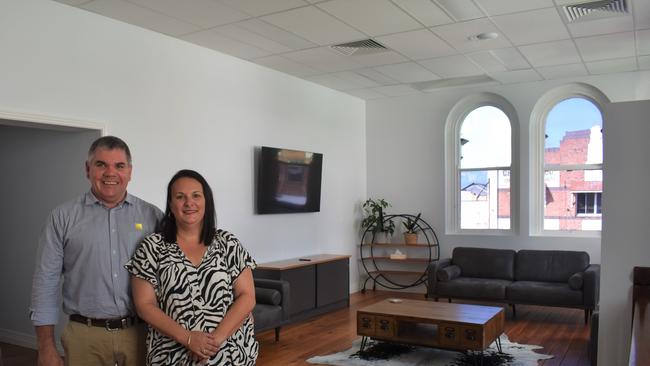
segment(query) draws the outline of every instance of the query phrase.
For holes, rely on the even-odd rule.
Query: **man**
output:
[[[39,240],[39,250],[33,282],[30,316],[36,330],[38,345],[38,365],[64,365],[56,349],[54,337],[54,326],[57,322],[59,311],[58,300],[62,294],[64,312],[70,316],[61,339],[64,348],[66,365],[93,365],[120,366],[143,365],[146,354],[145,325],[137,318],[130,295],[129,276],[123,266],[130,258],[136,247],[146,235],[154,231],[156,225],[163,215],[160,209],[126,192],[132,170],[130,150],[124,141],[111,135],[97,139],[91,146],[85,166],[90,188],[88,192],[54,209],[46,222]]]

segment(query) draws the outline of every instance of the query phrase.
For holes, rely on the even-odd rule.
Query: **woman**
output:
[[[197,172],[190,170],[181,170],[172,177],[167,189],[167,207],[159,232],[146,237],[126,266],[132,277],[131,281],[134,301],[139,316],[149,324],[147,365],[254,365],[258,354],[258,345],[253,336],[253,325],[251,312],[255,304],[255,297],[252,270],[256,265],[253,259],[232,234],[216,228],[214,203],[211,189],[205,179]]]

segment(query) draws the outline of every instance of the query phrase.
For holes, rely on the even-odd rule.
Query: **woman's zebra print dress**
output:
[[[149,281],[154,287],[160,308],[167,314],[185,328],[191,330],[210,332],[217,327],[234,301],[233,285],[238,276],[246,267],[255,268],[256,264],[250,255],[241,245],[234,235],[224,230],[218,230],[213,241],[209,246],[198,267],[194,267],[181,250],[176,243],[165,242],[160,234],[152,234],[146,237],[125,267],[132,275]],[[258,354],[258,344],[254,339],[252,318],[250,316],[244,323],[226,342],[219,352],[208,361],[207,365],[254,365]],[[147,341],[147,365],[199,365],[192,360],[190,350],[149,326]]]

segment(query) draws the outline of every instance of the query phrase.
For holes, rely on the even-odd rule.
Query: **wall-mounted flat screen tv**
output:
[[[262,146],[259,151],[257,185],[257,214],[313,212],[320,212],[322,164],[323,155],[319,153]]]

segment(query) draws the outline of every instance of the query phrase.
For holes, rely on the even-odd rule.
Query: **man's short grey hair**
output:
[[[117,137],[113,136],[103,136],[94,141],[91,145],[88,152],[88,160],[91,160],[96,150],[99,149],[113,150],[116,149],[123,150],[126,155],[128,163],[131,164],[132,160],[130,150],[127,144],[121,139]]]

